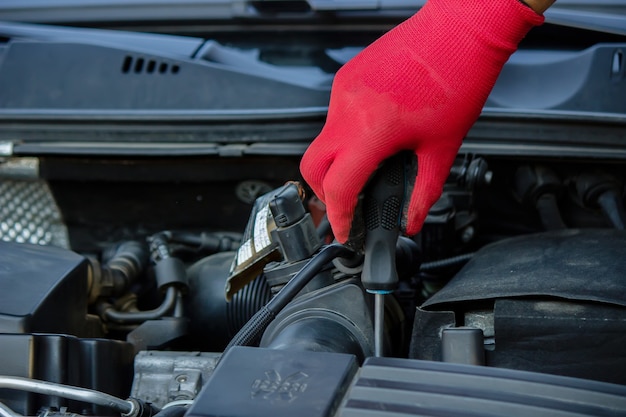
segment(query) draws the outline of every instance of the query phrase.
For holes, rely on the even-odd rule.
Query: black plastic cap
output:
[[[288,184],[285,186],[280,188],[278,192],[270,202],[269,206],[275,222],[279,228],[291,226],[303,218],[305,214],[305,210],[300,197],[300,193],[297,185],[293,184]]]
[[[190,417],[202,417],[219,416],[242,417],[252,416],[259,417],[324,417],[333,415],[342,397],[357,369],[357,363],[355,357],[351,355],[332,353],[291,351],[236,346],[229,349],[186,415]]]

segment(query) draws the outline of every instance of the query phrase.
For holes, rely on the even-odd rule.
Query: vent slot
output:
[[[624,55],[623,50],[619,49],[614,52],[612,60],[611,71],[611,79],[617,80],[621,79],[624,73]]]
[[[135,63],[134,72],[140,74],[138,73],[142,73],[144,64],[144,59],[142,58],[140,58],[135,61]]]
[[[176,64],[170,64],[164,61],[159,61],[152,59],[146,59],[142,57],[135,57],[127,55],[122,62],[121,71],[124,74],[128,74],[132,73],[139,74],[178,74],[180,71],[180,66]]]

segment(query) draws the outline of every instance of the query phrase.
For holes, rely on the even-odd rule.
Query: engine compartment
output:
[[[395,262],[400,284],[385,300],[381,358],[377,349],[375,297],[363,288],[362,257],[334,244],[323,204],[310,192],[299,173],[300,157],[324,124],[333,74],[362,48],[414,12],[415,4],[380,3],[382,10],[361,10],[361,3],[316,9],[303,2],[251,2],[222,10],[226,14],[203,21],[190,3],[178,2],[155,7],[149,19],[133,21],[145,9],[82,8],[97,15],[96,22],[59,19],[69,27],[0,22],[0,350],[0,417],[119,415],[124,417],[279,416],[447,416],[626,415],[626,320],[626,242],[624,200],[626,187],[624,28],[619,16],[563,9],[547,15],[547,23],[531,32],[505,66],[479,119],[467,134],[442,193],[418,236],[397,238]],[[120,15],[107,22],[103,12]]]
[[[309,225],[287,234],[246,286],[227,303],[225,293],[234,260],[242,245],[246,221],[259,213],[257,198],[285,189],[285,182],[298,178],[297,157],[239,157],[227,158],[104,158],[39,157],[39,177],[24,175],[29,158],[13,158],[2,173],[5,188],[37,184],[55,204],[41,222],[42,230],[55,225],[55,235],[27,229],[29,216],[2,225],[2,248],[0,335],[3,357],[0,373],[89,388],[121,397],[132,396],[155,406],[191,404],[210,379],[223,353],[238,333],[331,239],[321,203],[310,193],[299,203],[306,214],[295,222]],[[412,239],[401,238],[396,249],[400,287],[386,302],[385,356],[422,361],[453,362],[552,374],[623,385],[626,360],[623,350],[625,287],[623,277],[626,242],[623,201],[626,164],[620,161],[514,157],[460,153],[439,202],[432,208],[422,232]],[[263,352],[303,352],[311,354],[349,355],[357,368],[373,356],[372,300],[360,283],[358,261],[354,265],[323,262],[298,294],[277,311],[262,332],[245,343]],[[1,402],[19,414],[67,411],[83,414],[114,415],[116,410],[73,400],[0,389]],[[354,376],[353,370],[328,401],[349,404],[345,394]],[[35,246],[14,241],[37,243],[43,233],[56,246]],[[335,404],[320,415],[351,414]],[[196,404],[190,415],[203,414]],[[262,395],[277,395],[273,388]]]

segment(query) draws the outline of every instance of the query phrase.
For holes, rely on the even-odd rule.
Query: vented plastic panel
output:
[[[370,358],[365,363],[358,377],[348,393],[339,413],[342,417],[433,416],[507,416],[512,417],[529,416],[626,416],[626,386],[541,374],[493,368],[433,362],[384,358]]]

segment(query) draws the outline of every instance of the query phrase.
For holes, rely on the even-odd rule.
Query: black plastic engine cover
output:
[[[492,317],[491,327],[486,322],[481,325],[490,332],[494,342],[485,352],[487,366],[534,371],[622,384],[626,384],[626,374],[617,370],[626,369],[626,281],[623,276],[626,269],[626,232],[615,230],[569,230],[530,235],[505,240],[485,247],[441,290],[416,311],[410,354],[413,359],[441,360],[441,329],[454,326],[464,322],[464,313],[480,311]]]
[[[626,387],[593,381],[534,373],[484,367],[393,358],[368,358],[358,373],[354,357],[343,354],[293,351],[243,347],[234,347],[225,356],[187,413],[185,417],[205,417],[209,416],[232,417],[287,416],[291,417],[320,416],[355,417],[369,416],[384,417],[410,416],[519,417],[552,416],[626,416]]]
[[[98,390],[119,397],[126,398],[130,389],[133,375],[134,347],[129,343],[115,340],[93,339],[80,339],[72,336],[43,334],[0,334],[0,375],[24,377]],[[35,415],[42,408],[54,408],[69,407],[69,411],[94,415],[120,415],[116,411],[109,408],[49,396],[37,395],[28,392],[4,389],[0,389],[0,401],[16,412],[25,415]]]
[[[606,229],[570,230],[529,235],[505,240],[484,247],[476,255],[444,288],[424,303],[423,308],[439,309],[441,305],[462,302],[510,297],[549,296],[572,300],[593,301],[626,306],[626,281],[623,276],[626,269],[626,231]]]
[[[323,417],[332,416],[357,369],[357,362],[355,357],[351,355],[321,352],[306,352],[244,347],[233,347],[227,352],[185,416],[190,417],[228,416],[233,417],[255,416],[288,417]]]
[[[70,251],[54,247],[0,242],[0,333],[59,333],[83,336],[86,331],[87,297],[87,263],[84,257]]]
[[[626,373],[619,371],[626,369],[626,308],[592,303],[571,302],[559,300],[508,299],[496,301],[494,312],[495,350],[486,352],[487,362],[490,366],[518,369],[591,379],[620,384],[626,384]]]
[[[0,242],[0,333],[62,333],[85,337],[87,308],[87,261],[82,256],[70,251],[50,246],[42,246],[14,243]]]
[[[337,416],[346,417],[374,416],[380,417],[415,416],[466,417],[489,417],[582,416],[626,416],[626,387],[586,380],[534,373],[478,366],[389,358],[368,358],[346,396]]]

